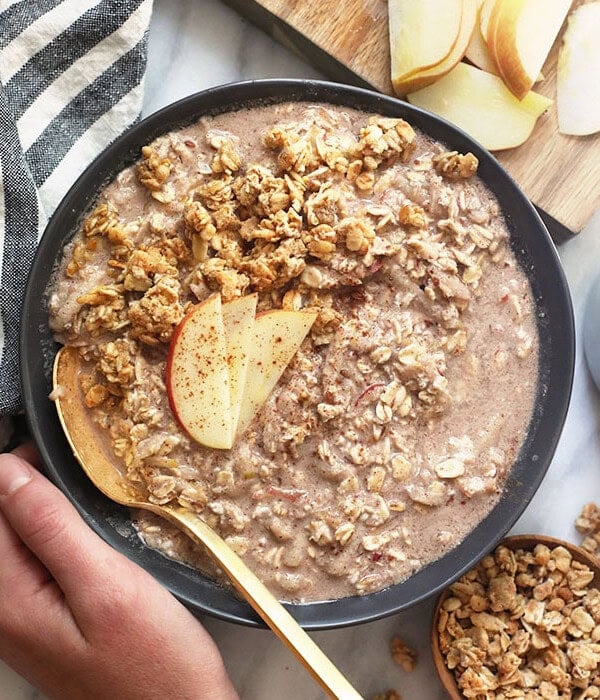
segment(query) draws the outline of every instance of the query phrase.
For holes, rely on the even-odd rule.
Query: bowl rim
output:
[[[52,216],[41,239],[32,265],[23,304],[20,341],[22,391],[29,427],[50,476],[99,536],[148,570],[195,614],[207,613],[224,620],[252,626],[263,626],[261,621],[247,604],[234,598],[228,591],[191,574],[192,570],[166,559],[135,543],[130,532],[123,534],[124,508],[98,500],[92,513],[82,502],[90,498],[90,483],[63,444],[47,405],[49,361],[53,351],[48,335],[45,295],[52,268],[100,189],[124,167],[139,157],[139,148],[164,133],[186,125],[204,115],[232,111],[256,104],[294,101],[329,103],[386,115],[402,117],[453,150],[473,152],[479,159],[479,174],[498,199],[514,239],[513,249],[531,283],[538,310],[538,329],[545,342],[540,363],[548,361],[548,372],[539,378],[536,405],[527,437],[506,481],[503,494],[490,513],[451,551],[398,584],[371,594],[328,601],[284,604],[305,629],[327,629],[368,622],[395,613],[438,593],[468,570],[509,531],[536,492],[551,461],[565,421],[571,393],[575,358],[574,318],[569,289],[554,244],[534,207],[498,161],[464,132],[440,118],[401,100],[361,88],[324,81],[293,79],[266,79],[237,82],[211,88],[180,99],[133,125],[101,153],[77,178]]]

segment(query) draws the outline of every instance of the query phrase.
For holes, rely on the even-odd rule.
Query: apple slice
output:
[[[265,402],[292,358],[308,333],[318,314],[310,311],[297,311],[273,310],[258,314],[255,320],[249,361],[237,429],[239,435],[245,430],[258,410]]]
[[[177,420],[194,440],[209,447],[227,449],[231,448],[233,441],[229,373],[226,342],[220,295],[215,294],[197,305],[185,316],[176,329],[171,342],[166,367],[166,387],[171,408]]]
[[[407,96],[410,103],[438,114],[457,125],[490,150],[500,150],[517,146],[528,138],[539,116],[552,104],[551,100],[534,92],[529,92],[523,100],[519,101],[507,88],[500,78],[465,63],[461,62],[449,73],[434,84]]]
[[[500,75],[495,52],[496,46],[494,39],[496,34],[500,17],[505,0],[484,0],[480,13],[480,30],[487,47],[489,56],[496,69],[494,73]]]
[[[414,73],[441,63],[450,53],[456,42],[460,28],[463,0],[398,0],[389,0],[389,30],[391,57],[391,75],[395,90],[400,94],[403,79]]]
[[[501,0],[496,23],[493,28],[493,13],[488,29],[487,42],[500,74],[508,87],[519,99],[523,99],[538,78],[545,60],[553,44],[571,5],[571,0]]]
[[[497,74],[498,70],[490,54],[485,40],[482,33],[481,26],[481,15],[482,7],[486,0],[477,0],[478,4],[478,14],[476,24],[472,34],[471,39],[465,53],[466,58],[479,68],[493,74]]]
[[[557,105],[559,130],[561,133],[580,136],[594,133],[600,130],[600,2],[593,2],[579,7],[570,16],[558,60],[557,87]]]
[[[488,38],[488,31],[493,11],[494,12],[497,5],[501,4],[502,0],[484,0],[480,6],[479,15],[479,28],[483,39],[487,42]]]
[[[452,70],[464,55],[474,30],[477,17],[477,0],[463,0],[463,6],[459,34],[450,54],[437,65],[420,71],[397,81],[393,86],[398,94],[404,95],[409,92],[420,89],[433,83]]]
[[[226,344],[226,357],[228,366],[231,410],[232,433],[235,435],[247,373],[248,360],[252,349],[253,330],[257,301],[257,294],[250,294],[223,304],[222,310]]]

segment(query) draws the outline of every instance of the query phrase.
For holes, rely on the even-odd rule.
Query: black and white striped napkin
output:
[[[146,60],[147,33],[153,0],[0,0],[0,417],[20,411],[18,335],[22,298],[33,254],[47,220],[71,184],[93,158],[139,117]]]

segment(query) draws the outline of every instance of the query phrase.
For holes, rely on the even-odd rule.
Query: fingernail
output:
[[[12,495],[19,489],[30,481],[32,477],[32,473],[30,467],[23,461],[17,458],[5,456],[0,462],[0,497],[4,497]]]

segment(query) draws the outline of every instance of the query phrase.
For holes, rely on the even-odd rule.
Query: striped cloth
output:
[[[71,184],[94,157],[139,117],[146,59],[147,33],[153,0],[0,0],[0,416],[17,412],[22,408],[19,385],[18,333],[22,298],[33,254],[47,220]]]

